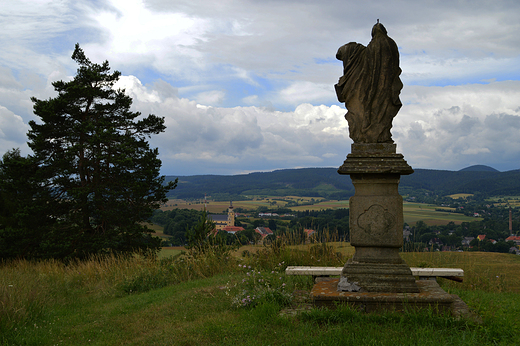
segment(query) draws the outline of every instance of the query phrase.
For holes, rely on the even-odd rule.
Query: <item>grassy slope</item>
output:
[[[51,289],[52,297],[37,315],[0,332],[0,345],[162,345],[320,345],[357,344],[370,345],[483,345],[494,344],[513,345],[519,340],[515,334],[520,329],[520,301],[518,287],[519,256],[481,253],[412,253],[403,255],[410,265],[461,267],[466,271],[465,284],[442,282],[445,289],[460,295],[483,320],[482,325],[468,320],[457,321],[449,317],[435,316],[425,313],[366,315],[344,309],[335,312],[316,310],[294,317],[278,316],[280,307],[275,304],[264,304],[252,309],[232,309],[225,285],[241,281],[242,275],[233,270],[202,279],[189,281],[143,293],[127,295],[108,287],[111,276],[128,269],[129,263],[121,263],[121,269],[114,262],[100,268],[79,267],[73,273],[61,272],[54,266],[31,267],[29,263],[13,272],[7,267],[0,267],[0,282],[4,285],[8,279],[14,286],[39,280],[35,295]],[[517,278],[493,280],[494,276],[513,276]],[[82,282],[76,282],[85,274],[91,279]],[[310,288],[310,281],[302,283]],[[56,287],[49,287],[50,283],[56,283]],[[108,275],[97,280],[97,276]],[[135,267],[142,267],[142,262]]]
[[[250,310],[230,310],[228,298],[221,287],[234,278],[225,275],[186,283],[123,298],[94,300],[85,298],[62,308],[58,308],[47,314],[40,320],[25,328],[4,344],[80,345],[306,345],[370,344],[375,345],[473,345],[494,343],[508,345],[514,344],[514,330],[519,327],[518,315],[520,308],[518,297],[512,294],[497,295],[481,292],[458,292],[467,302],[483,316],[483,325],[478,325],[470,321],[456,321],[450,318],[433,316],[428,314],[392,314],[367,316],[347,310],[331,313],[317,310],[300,318],[278,316],[279,306],[267,304]]]

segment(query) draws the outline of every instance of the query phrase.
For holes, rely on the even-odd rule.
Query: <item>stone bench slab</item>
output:
[[[413,276],[424,277],[442,277],[461,282],[465,272],[459,268],[426,268],[410,267]],[[306,266],[288,266],[286,269],[286,275],[301,275],[324,276],[340,276],[344,267],[328,267]]]

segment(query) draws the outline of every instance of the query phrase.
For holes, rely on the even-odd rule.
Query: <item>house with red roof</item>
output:
[[[511,241],[515,243],[515,245],[519,246],[520,244],[520,236],[514,236],[512,235],[505,239],[506,243],[507,242]]]
[[[235,234],[238,232],[246,230],[242,227],[234,226],[227,226],[222,229],[228,233]]]
[[[267,227],[257,227],[255,230],[256,233],[260,234],[261,238],[263,239],[267,236],[271,234],[274,234],[272,230],[271,230]]]

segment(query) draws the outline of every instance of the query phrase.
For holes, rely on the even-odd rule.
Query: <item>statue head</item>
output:
[[[375,24],[372,29],[371,36],[373,37],[378,33],[382,33],[385,35],[387,35],[387,31],[385,27],[380,23],[379,22]]]

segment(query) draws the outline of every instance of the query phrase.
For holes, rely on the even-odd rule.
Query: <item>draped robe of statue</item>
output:
[[[372,28],[372,39],[367,47],[358,43],[352,42],[340,47],[336,55],[337,59],[343,61],[344,74],[335,86],[338,100],[344,103],[348,111],[345,116],[349,125],[349,134],[354,143],[393,143],[390,132],[392,121],[402,105],[399,96],[403,85],[399,77],[401,70],[399,66],[399,53],[396,43],[387,35],[387,31],[382,24],[378,23]]]

